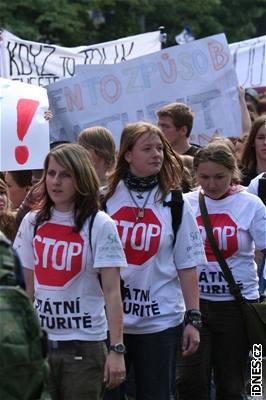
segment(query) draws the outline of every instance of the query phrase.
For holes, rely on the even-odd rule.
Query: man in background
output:
[[[200,146],[193,144],[189,144],[189,138],[193,125],[194,115],[191,109],[187,105],[180,103],[174,102],[176,103],[171,103],[164,106],[157,112],[158,120],[158,125],[161,129],[165,135],[174,150],[180,155],[185,155],[194,156],[198,150]]]

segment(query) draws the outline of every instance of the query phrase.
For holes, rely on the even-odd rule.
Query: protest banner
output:
[[[237,73],[238,79],[240,85],[247,88],[252,87],[266,87],[266,35],[263,36],[239,42],[234,43],[229,45],[230,51],[233,58],[233,63]]]
[[[176,46],[139,58],[115,65],[78,66],[75,77],[56,82],[47,87],[50,107],[55,116],[50,124],[51,140],[66,140],[75,141],[79,132],[85,127],[100,125],[107,127],[114,135],[117,145],[123,127],[126,123],[138,120],[144,120],[157,123],[156,112],[162,105],[176,101],[183,102],[189,105],[195,113],[195,122],[190,140],[204,145],[217,130],[222,135],[240,135],[240,112],[239,97],[237,87],[238,83],[226,39],[224,34],[219,34],[180,46]]]
[[[141,34],[95,45],[89,46],[82,46],[70,48],[49,44],[27,41],[15,36],[4,29],[0,34],[0,76],[14,80],[19,80],[24,82],[41,86],[44,86],[63,78],[75,75],[76,64],[102,64],[117,63],[160,50],[161,46],[160,39],[160,32],[158,31]]]
[[[48,108],[48,101],[46,89],[18,82],[0,78],[0,171],[7,171],[29,169],[42,169],[44,159],[49,149],[49,127],[48,123],[44,118],[44,113]]]

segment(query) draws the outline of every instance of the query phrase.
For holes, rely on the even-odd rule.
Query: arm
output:
[[[105,300],[107,317],[110,336],[110,343],[113,345],[119,343],[123,343],[123,312],[120,288],[120,272],[119,268],[101,268],[102,287]],[[107,357],[104,374],[104,381],[107,388],[113,388],[121,384],[122,381],[126,374],[125,369],[124,355],[111,351]]]
[[[241,136],[248,134],[251,128],[252,123],[245,99],[245,89],[241,86],[239,86],[239,96],[240,104],[241,116],[242,132]]]
[[[178,270],[179,277],[182,291],[186,307],[186,310],[195,309],[199,309],[199,300],[198,277],[196,267],[191,268],[183,269]],[[194,353],[197,349],[199,345],[200,340],[199,331],[194,327],[190,324],[187,324],[184,329],[183,335],[182,350],[182,356],[188,356]]]

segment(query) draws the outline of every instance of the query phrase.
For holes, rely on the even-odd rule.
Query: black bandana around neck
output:
[[[157,175],[154,175],[146,177],[138,177],[133,174],[129,169],[125,174],[123,180],[128,189],[131,190],[139,192],[144,192],[150,190],[152,190],[158,183],[158,179]]]

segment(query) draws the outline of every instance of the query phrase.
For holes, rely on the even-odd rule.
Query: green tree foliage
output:
[[[157,30],[159,26],[164,25],[168,36],[167,46],[175,44],[175,36],[182,31],[185,25],[190,26],[196,39],[223,32],[226,34],[229,43],[247,39],[261,35],[266,34],[266,0],[158,0],[48,0],[0,0],[0,26],[25,39],[58,44],[66,46],[74,46],[97,43],[116,39],[144,32]]]

